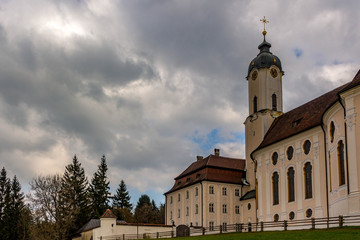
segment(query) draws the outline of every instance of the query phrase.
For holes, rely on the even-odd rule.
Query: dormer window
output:
[[[300,119],[298,119],[292,122],[292,127],[295,127],[299,125],[302,119],[301,117]]]

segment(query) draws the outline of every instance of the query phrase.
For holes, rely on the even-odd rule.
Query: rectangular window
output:
[[[235,207],[235,214],[240,214],[240,209],[238,205],[236,206]]]
[[[195,214],[198,214],[198,204],[196,204],[195,207]]]
[[[209,205],[209,212],[212,213],[214,212],[214,205],[215,204],[211,203]]]
[[[186,191],[186,199],[189,199],[189,191]]]
[[[240,195],[239,189],[235,189],[235,196],[237,197],[241,196]]]
[[[209,231],[214,231],[214,223],[215,222],[211,221],[209,223]]]
[[[228,188],[224,187],[222,189],[222,195],[227,195],[227,189]]]
[[[223,209],[223,213],[227,213],[227,205],[225,204],[223,204],[222,209]]]
[[[178,195],[178,202],[180,202],[180,192]]]
[[[173,219],[172,212],[171,210],[170,212],[170,220],[172,220]]]
[[[180,218],[180,209],[178,209],[178,218]]]
[[[186,207],[186,216],[189,216],[189,207]]]
[[[209,186],[209,194],[214,194],[214,186]]]
[[[173,198],[174,197],[170,196],[170,204],[174,203],[173,202]]]
[[[195,196],[198,196],[198,187],[196,187],[195,190]]]

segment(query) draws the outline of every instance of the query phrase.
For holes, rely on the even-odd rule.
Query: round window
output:
[[[294,150],[292,146],[290,146],[289,148],[288,146],[287,152],[287,156],[288,160],[291,160],[293,157]]]
[[[279,216],[280,215],[276,214],[274,216],[274,222],[278,222],[279,220]]]
[[[292,220],[295,218],[295,214],[292,210],[289,214],[289,219]]]
[[[272,156],[272,161],[273,165],[277,165],[276,164],[278,160],[278,153],[276,152],[274,152]]]
[[[309,218],[312,216],[312,210],[311,209],[307,209],[306,212],[306,217]]]
[[[308,154],[310,151],[311,146],[311,142],[308,140],[307,139],[304,143],[303,148],[305,154]]]

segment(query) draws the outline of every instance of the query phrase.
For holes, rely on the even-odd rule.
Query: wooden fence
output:
[[[320,229],[336,227],[342,228],[344,226],[360,226],[360,215],[355,215],[353,216],[343,216],[324,218],[311,218],[300,220],[286,220],[282,221],[262,222],[243,224],[231,224],[224,226],[222,225],[210,227],[190,227],[190,236],[213,234],[218,234],[236,232],[248,232],[271,231],[285,231],[289,230],[310,229]],[[109,236],[100,237],[100,240],[122,240],[145,239],[170,238],[176,237],[175,226],[173,231],[161,232],[154,233],[134,234],[128,234]]]

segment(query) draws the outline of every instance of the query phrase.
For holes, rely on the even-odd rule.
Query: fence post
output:
[[[260,231],[262,232],[264,229],[264,224],[262,220],[260,223]]]
[[[329,229],[329,217],[327,217],[327,229]]]
[[[159,237],[159,233],[158,231],[156,235],[157,237],[158,239]]]
[[[312,228],[313,229],[315,229],[315,218],[311,218]]]
[[[102,240],[102,236],[100,236],[100,240]]]
[[[243,227],[243,223],[241,223],[240,226],[240,232],[242,232]]]
[[[174,231],[172,229],[171,234],[171,238],[175,237],[174,236]]]
[[[343,217],[341,214],[339,217],[339,228],[342,228],[343,226]]]
[[[222,225],[220,225],[220,235],[222,232]]]
[[[205,235],[205,228],[203,226],[202,231],[202,235]]]
[[[288,226],[287,220],[284,220],[284,231],[288,230],[287,229],[287,225]]]
[[[125,234],[123,234],[123,240],[125,240]]]

